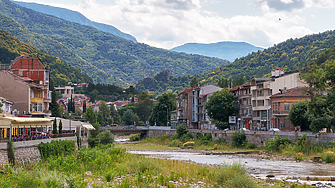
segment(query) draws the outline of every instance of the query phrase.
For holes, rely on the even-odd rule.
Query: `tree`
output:
[[[325,90],[326,86],[327,88],[326,78],[326,74],[324,70],[317,65],[318,64],[313,63],[308,65],[300,72],[299,77],[306,82],[307,82],[307,86],[303,88],[307,94],[311,96],[311,102],[313,106],[313,102],[314,98],[313,97],[317,92]]]
[[[84,100],[83,103],[83,113],[85,113],[87,108],[86,105],[86,100]]]
[[[95,138],[98,134],[100,131],[100,125],[101,124],[97,123],[97,116],[93,106],[89,106],[87,109],[86,113],[83,115],[86,116],[88,118],[88,122],[95,128],[95,130],[91,130],[90,133],[90,137]]]
[[[60,119],[59,125],[59,129],[58,134],[61,135],[62,135],[62,121]]]
[[[303,131],[310,130],[309,125],[310,127],[310,122],[308,118],[308,114],[307,111],[309,102],[307,101],[300,101],[295,103],[294,103],[289,111],[289,115],[288,118],[294,126],[295,127],[300,126],[302,132]]]
[[[5,103],[5,100],[0,98],[0,112],[1,114],[3,110],[2,109],[3,103]]]
[[[156,124],[162,126],[166,126],[167,124],[167,120],[169,120],[169,112],[175,110],[176,108],[176,99],[177,95],[173,93],[164,93],[163,95],[158,97],[158,101],[155,105],[149,118],[149,121],[150,125],[155,125],[155,123],[156,121]]]
[[[128,125],[132,125],[134,121],[134,114],[132,110],[128,109],[123,115],[122,118],[122,122],[123,120],[125,124]]]
[[[188,133],[188,129],[187,128],[186,123],[182,123],[176,127],[176,131],[178,138],[182,138],[182,136]]]
[[[198,80],[197,82],[196,77],[193,77],[193,78],[190,83],[190,87],[197,86],[198,84]]]
[[[210,100],[205,103],[205,108],[207,111],[208,116],[212,119],[222,122],[228,122],[229,116],[235,115],[237,112],[237,110],[236,97],[226,89],[222,89],[222,90],[214,92],[210,97],[209,95],[209,99]]]
[[[102,102],[99,107],[99,111],[97,115],[97,121],[101,124],[99,125],[105,126],[109,124],[110,116],[111,115],[110,108],[105,104],[107,103]]]
[[[49,105],[49,110],[50,108],[52,115],[50,116],[56,117],[60,117],[61,115],[59,110],[59,106],[57,102],[57,96],[56,91],[53,84],[53,79],[51,79],[50,78],[49,89],[52,93],[51,94],[51,103]]]
[[[53,125],[52,134],[56,135],[57,133],[57,121],[55,116],[55,119],[53,123]]]
[[[119,115],[117,110],[115,108],[114,104],[111,104],[110,107],[110,112],[111,112],[110,116],[112,117],[112,122],[113,120],[112,124],[120,124],[120,115]]]
[[[115,142],[114,141],[114,136],[110,131],[106,130],[102,132],[100,132],[97,136],[97,138],[99,138],[101,144],[107,145],[107,144]]]
[[[119,110],[118,108],[118,112],[121,117],[123,117],[124,113],[128,110],[130,109],[133,113],[134,115],[137,111],[137,104],[135,103],[130,103],[126,105],[121,107]]]
[[[141,121],[145,122],[147,121],[149,117],[152,112],[153,106],[154,108],[154,103],[149,97],[147,93],[143,92],[139,95],[138,99],[137,110],[137,114],[139,117]]]
[[[139,126],[140,126],[144,124],[144,122],[140,120],[139,116],[136,114],[134,114],[134,121],[138,127]]]

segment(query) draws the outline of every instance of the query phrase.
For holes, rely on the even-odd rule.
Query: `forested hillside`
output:
[[[310,35],[297,39],[289,39],[270,48],[250,54],[233,62],[215,69],[202,74],[194,75],[199,83],[202,85],[214,84],[215,86],[221,78],[227,78],[231,77],[234,79],[244,78],[245,81],[250,81],[251,78],[256,77],[269,77],[271,73],[271,69],[278,67],[283,68],[287,71],[301,70],[306,65],[314,60],[319,56],[324,56],[321,53],[334,47],[335,41],[335,31],[327,31],[322,33]],[[185,83],[181,84],[181,79],[184,82],[189,83],[193,77],[188,75],[175,78],[172,82],[172,79],[164,84],[164,88],[170,89],[175,92],[180,91],[179,88],[185,85]],[[156,87],[145,87],[145,90],[155,92]],[[142,91],[143,87],[135,87],[140,91]]]
[[[12,35],[1,30],[0,35],[0,64],[9,64],[12,62],[9,60],[14,60],[16,56],[23,55],[31,55],[40,58],[43,63],[50,66],[50,78],[54,80],[54,85],[66,85],[70,81],[77,83],[81,83],[83,82],[88,83],[92,83],[93,81],[88,75],[81,73],[80,69],[73,68],[72,66],[62,61],[58,58],[48,54],[43,51],[38,50],[30,45],[20,41],[12,36]]]
[[[87,74],[96,81],[105,80],[107,81],[112,80],[116,80],[116,78],[99,69],[83,59],[76,54],[71,50],[61,43],[44,36],[45,35],[38,34],[31,31],[26,27],[13,19],[4,15],[0,13],[0,29],[4,31],[9,31],[14,37],[18,38],[22,41],[27,43],[33,46],[38,49],[42,49],[50,54],[55,55],[55,56],[59,55],[60,59],[75,67],[80,68],[83,72]],[[120,83],[125,85],[125,82],[122,82],[118,79]]]
[[[287,71],[299,70],[307,64],[313,61],[322,52],[334,47],[335,41],[335,30],[331,31],[327,31],[322,33],[309,35],[298,39],[289,39],[285,41],[267,49],[253,53],[229,64],[203,74],[198,75],[197,78],[202,84],[216,84],[219,78],[232,76],[233,79],[239,78],[245,76],[245,80],[249,80],[254,77],[270,76],[271,69],[278,67],[283,68]]]
[[[86,26],[56,18],[53,16],[43,14],[17,5],[7,0],[0,0],[0,13],[4,14],[14,19],[18,22],[26,26],[31,31],[50,38],[55,41],[60,43],[69,49],[71,53],[77,55],[84,60],[108,75],[110,77],[105,77],[98,72],[82,65],[72,60],[72,56],[66,56],[51,45],[41,46],[37,46],[40,42],[38,38],[31,38],[28,41],[24,35],[16,35],[15,31],[19,28],[13,28],[5,23],[1,23],[0,28],[25,42],[54,55],[69,63],[75,67],[80,68],[97,82],[106,83],[114,83],[121,86],[123,80],[129,84],[133,84],[146,73],[154,74],[160,71],[168,68],[175,76],[180,76],[186,74],[196,74],[203,73],[221,66],[228,62],[217,58],[208,57],[197,55],[190,55],[183,53],[177,53],[162,49],[151,47],[145,44],[131,42],[127,40],[96,29],[90,26]]]
[[[108,32],[112,34],[126,39],[135,42],[137,42],[136,38],[128,34],[122,32],[113,26],[105,24],[94,22],[86,18],[85,16],[78,12],[63,8],[55,7],[41,4],[24,2],[15,1],[11,1],[23,7],[25,7],[42,13],[51,15],[65,20],[77,23],[94,27],[102,31]]]
[[[171,92],[177,93],[178,91],[182,90],[187,87],[189,87],[189,82],[194,77],[190,75],[186,75],[179,77],[177,77],[173,76],[171,72],[167,69],[160,72],[150,77],[148,77],[138,80],[135,85],[136,90],[141,91],[145,91],[154,96],[156,96],[168,90]]]
[[[212,43],[207,44],[195,43],[187,43],[185,44],[171,49],[171,51],[188,53],[189,54],[197,54],[206,56],[215,57],[228,60],[228,61],[233,62],[236,58],[240,58],[248,55],[249,53],[256,52],[259,50],[263,50],[263,48],[257,47],[252,45],[245,42],[233,42],[228,41],[224,42]]]

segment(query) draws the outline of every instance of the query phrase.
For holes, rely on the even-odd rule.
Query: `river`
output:
[[[268,175],[273,175],[276,177],[301,176],[335,176],[335,165],[331,164],[312,163],[306,162],[284,161],[279,160],[259,159],[248,157],[236,155],[204,155],[200,153],[184,152],[179,152],[167,151],[163,152],[159,151],[127,151],[134,154],[140,154],[145,155],[150,157],[161,158],[165,158],[174,160],[178,160],[191,161],[202,164],[217,165],[239,163],[244,165],[251,175],[258,177],[264,177]]]

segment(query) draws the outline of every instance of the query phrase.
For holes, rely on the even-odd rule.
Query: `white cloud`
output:
[[[79,5],[49,4],[50,5],[72,9],[80,12],[90,19],[94,21],[105,23],[112,25],[124,32],[131,34],[136,37],[139,42],[145,43],[150,45],[167,49],[189,42],[208,43],[223,41],[243,41],[248,42],[257,46],[267,47],[280,42],[284,41],[289,38],[301,37],[313,32],[301,25],[306,21],[302,18],[286,12],[273,12],[264,0],[257,0],[258,6],[263,12],[263,16],[258,16],[238,15],[228,18],[219,17],[215,12],[201,10],[201,5],[200,0],[117,0],[111,5],[100,5],[94,0],[81,0]],[[316,0],[309,0],[313,2]]]

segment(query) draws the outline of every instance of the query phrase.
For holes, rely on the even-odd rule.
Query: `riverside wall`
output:
[[[297,138],[303,136],[304,132],[282,132],[276,133],[278,132],[260,131],[246,131],[245,133],[247,141],[251,143],[253,143],[259,146],[261,145],[265,145],[265,144],[268,140],[273,139],[275,138],[277,134],[282,138],[287,138],[291,140],[292,142]],[[220,138],[226,140],[227,142],[231,142],[231,136],[234,132],[234,131],[212,130],[204,130],[190,129],[189,131],[195,139],[195,137],[198,132],[202,134],[203,135],[206,133],[211,133],[213,140],[216,139]],[[314,134],[310,133],[306,133],[308,138],[312,143],[321,142],[335,141],[335,134],[330,133]],[[150,129],[147,136],[150,137],[158,136],[162,136],[165,134],[169,136],[176,134],[176,130],[170,129],[172,130],[164,130]]]
[[[76,148],[77,146],[77,141],[76,137],[63,137],[59,138],[45,139],[40,140],[24,141],[17,142],[13,142],[15,150],[14,149],[14,154],[17,162],[21,164],[23,164],[26,162],[31,163],[38,162],[41,160],[41,156],[39,150],[38,151],[38,146],[41,142],[45,143],[50,142],[53,140],[73,140],[76,144]],[[7,143],[7,142],[3,143],[0,143],[0,166],[5,165],[3,164],[8,164]],[[84,147],[88,147],[87,140],[87,139],[83,137],[82,140],[82,146]]]

